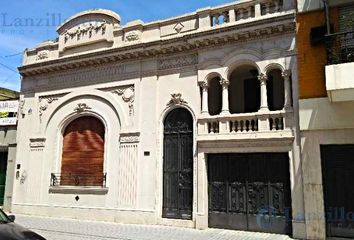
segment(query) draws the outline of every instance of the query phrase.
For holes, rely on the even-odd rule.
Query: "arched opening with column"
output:
[[[249,64],[245,64],[237,67],[233,70],[229,76],[230,81],[229,92],[229,107],[230,113],[240,113],[257,112],[260,108],[260,84],[258,80],[259,70],[254,66]]]
[[[284,81],[282,74],[282,71],[279,69],[271,69],[267,74],[268,79],[267,79],[266,83],[267,87],[267,91],[268,107],[270,111],[282,110],[284,107],[285,100]]]
[[[103,167],[104,161],[105,129],[103,123],[95,117],[91,116],[82,116],[71,121],[65,128],[63,132],[63,145],[61,167],[61,171],[60,176],[56,177],[60,180],[60,185],[69,186],[102,186],[104,179]]]
[[[219,76],[215,76],[209,80],[208,83],[208,106],[209,114],[212,115],[217,115],[221,113],[222,107],[222,87],[220,83],[221,78]]]

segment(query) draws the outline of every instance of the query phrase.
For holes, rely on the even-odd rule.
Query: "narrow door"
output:
[[[323,179],[324,199],[326,216],[327,230],[327,237],[339,237],[354,238],[354,191],[353,187],[354,183],[354,145],[327,145],[325,146],[321,146],[322,170],[323,174]]]
[[[5,188],[6,180],[7,163],[7,159],[8,153],[6,152],[0,152],[0,205],[3,205],[4,201]]]
[[[192,219],[193,181],[193,120],[191,115],[185,108],[179,108],[170,112],[167,116],[164,122],[163,173],[163,218],[186,219]]]

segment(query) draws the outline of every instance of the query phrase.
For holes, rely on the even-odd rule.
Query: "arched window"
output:
[[[220,79],[219,77],[215,77],[209,81],[208,96],[208,104],[209,114],[212,115],[217,115],[221,113],[222,105],[222,87],[220,83]]]
[[[230,113],[240,113],[257,112],[260,107],[260,84],[258,80],[258,70],[254,66],[248,65],[243,65],[238,67],[232,72],[230,76],[229,97],[229,107]]]
[[[65,129],[63,136],[63,146],[60,181],[60,185],[75,186],[102,186],[104,178],[103,170],[104,152],[105,127],[99,119],[89,116],[85,116],[73,120]]]
[[[273,111],[278,110],[282,110],[284,106],[284,79],[283,79],[281,71],[277,69],[275,69],[270,71],[267,75],[268,75],[267,86],[267,92],[268,106],[269,110]]]

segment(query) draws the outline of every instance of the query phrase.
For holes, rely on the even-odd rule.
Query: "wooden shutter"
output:
[[[61,173],[61,185],[97,186],[98,185],[102,185],[103,177],[104,142],[104,127],[101,121],[93,117],[85,116],[87,117],[81,117],[71,122],[65,130],[63,138],[63,149]]]

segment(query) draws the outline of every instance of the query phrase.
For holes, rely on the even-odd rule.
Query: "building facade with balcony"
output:
[[[352,213],[354,209],[354,192],[352,187],[354,171],[353,163],[354,139],[354,116],[353,112],[354,106],[353,98],[354,82],[353,76],[354,58],[354,6],[353,1],[333,0],[323,1],[318,0],[309,1],[299,0],[298,4],[297,27],[297,40],[299,75],[299,113],[301,136],[301,144],[305,207],[306,235],[308,239],[325,239],[329,237],[354,237],[354,229]]]
[[[301,238],[305,237],[305,222],[292,216],[304,216],[304,206],[297,107],[298,92],[297,61],[295,50],[295,6],[291,0],[245,0],[221,6],[205,8],[179,17],[148,23],[139,20],[120,25],[120,15],[106,10],[94,10],[78,13],[57,28],[58,40],[45,42],[25,52],[23,65],[19,69],[23,78],[21,90],[21,116],[19,120],[18,149],[17,162],[21,179],[15,182],[13,208],[14,212],[31,214],[112,221],[116,222],[172,225],[203,229],[213,227],[282,233]]]

